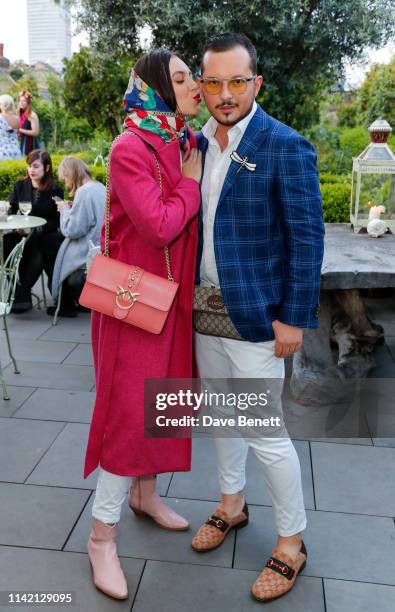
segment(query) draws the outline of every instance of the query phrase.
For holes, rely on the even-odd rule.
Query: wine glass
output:
[[[32,205],[30,201],[21,201],[19,204],[19,209],[20,211],[24,216],[26,220],[27,218],[30,213],[32,209]]]

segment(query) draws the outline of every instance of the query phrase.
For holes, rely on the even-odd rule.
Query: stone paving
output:
[[[204,435],[193,439],[193,472],[162,475],[158,479],[161,494],[167,498],[169,504],[190,519],[191,532],[170,533],[155,527],[151,522],[135,517],[125,505],[119,529],[119,550],[130,589],[129,600],[117,603],[103,595],[92,586],[86,548],[96,473],[83,481],[82,468],[85,445],[94,397],[94,380],[90,347],[89,316],[81,314],[76,320],[61,319],[55,328],[43,311],[35,311],[9,319],[12,341],[21,374],[15,375],[10,365],[1,331],[0,350],[11,399],[0,403],[0,590],[74,591],[76,595],[74,610],[84,612],[127,610],[135,612],[246,612],[260,609],[261,605],[249,597],[250,587],[275,543],[274,521],[270,501],[254,456],[249,456],[247,497],[252,518],[247,528],[230,535],[219,549],[203,555],[194,552],[190,546],[191,535],[213,510],[219,498],[212,441]],[[301,462],[308,524],[304,537],[309,555],[307,567],[290,594],[268,605],[270,612],[392,612],[395,608],[395,440],[369,438],[315,441],[297,440],[295,444]],[[386,344],[376,350],[377,367],[371,376],[395,378],[395,297],[369,301],[376,320],[385,326]],[[388,409],[389,418],[394,418],[395,407]],[[0,605],[0,611],[13,608]]]

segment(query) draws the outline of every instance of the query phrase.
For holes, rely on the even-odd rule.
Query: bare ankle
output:
[[[220,506],[226,511],[232,514],[232,515],[237,514],[243,509],[245,503],[244,492],[243,490],[233,494],[227,494],[221,493],[221,499]]]

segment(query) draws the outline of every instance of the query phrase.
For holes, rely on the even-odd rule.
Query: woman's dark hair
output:
[[[238,46],[242,46],[248,51],[250,58],[250,64],[251,70],[254,75],[257,74],[257,51],[250,39],[242,33],[226,33],[220,35],[212,36],[207,42],[203,50],[201,70],[203,74],[204,67],[203,64],[204,54],[208,51],[217,52],[223,52],[231,50]]]
[[[171,57],[177,55],[166,48],[160,48],[142,56],[134,66],[135,70],[142,80],[155,90],[172,111],[176,113],[177,107],[176,98],[170,73],[169,65]]]
[[[45,191],[50,190],[56,187],[56,183],[53,176],[52,160],[48,152],[37,149],[30,152],[27,156],[26,161],[29,166],[34,162],[38,160],[43,164],[44,168],[44,174],[41,180],[38,189],[40,191]],[[25,179],[29,179],[28,174]]]

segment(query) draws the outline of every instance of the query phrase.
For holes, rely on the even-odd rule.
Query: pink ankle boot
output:
[[[112,526],[93,518],[92,529],[87,545],[88,554],[92,568],[93,574],[93,581],[96,587],[103,592],[113,598],[118,599],[126,599],[128,596],[128,586],[122,569],[119,561],[115,539],[116,539],[117,525]]]
[[[172,531],[183,531],[188,529],[189,525],[188,521],[179,515],[165,504],[156,491],[156,475],[140,476],[133,479],[133,485],[130,490],[128,498],[129,505],[133,512],[138,516],[148,516],[154,520],[160,527]]]

